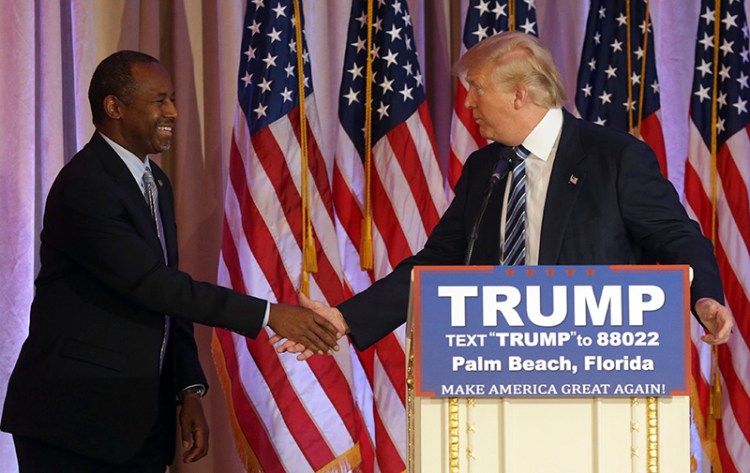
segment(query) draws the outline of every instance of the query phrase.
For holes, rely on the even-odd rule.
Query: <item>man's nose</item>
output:
[[[468,109],[473,109],[475,106],[475,102],[474,93],[470,88],[465,98],[464,103],[464,107]]]
[[[166,102],[164,111],[164,115],[170,118],[176,118],[178,114],[177,113],[176,105],[174,101],[168,99]]]

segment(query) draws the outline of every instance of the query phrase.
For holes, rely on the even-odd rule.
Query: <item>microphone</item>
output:
[[[493,193],[498,182],[505,178],[511,168],[511,164],[515,154],[512,149],[508,148],[502,153],[502,157],[498,160],[492,173],[485,191],[478,215],[474,222],[468,243],[464,263],[465,265],[469,265],[472,256],[473,250],[478,234],[478,228],[487,207],[489,199]]]
[[[511,158],[507,158],[503,157],[497,163],[491,175],[488,187],[493,187],[501,180],[506,176],[510,169],[511,165]],[[489,189],[484,192],[492,192],[492,189]]]

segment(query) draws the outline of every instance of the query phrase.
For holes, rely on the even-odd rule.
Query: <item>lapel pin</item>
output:
[[[576,185],[578,181],[578,177],[572,174],[569,179],[568,183],[574,185]]]
[[[164,185],[162,180],[160,179],[157,180],[159,187],[163,187]]]

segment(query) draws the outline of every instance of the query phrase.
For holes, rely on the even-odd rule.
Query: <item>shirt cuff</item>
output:
[[[263,321],[261,328],[261,330],[267,326],[270,312],[270,302],[267,302],[266,305],[265,313]]]
[[[206,394],[206,389],[205,385],[199,384],[196,384],[185,387],[180,393],[180,401],[184,399],[185,394],[192,392],[198,394],[198,396],[202,398]]]

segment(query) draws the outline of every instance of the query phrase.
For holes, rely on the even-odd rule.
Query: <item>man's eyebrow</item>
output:
[[[169,97],[173,98],[177,95],[176,94],[175,92],[156,92],[155,95],[156,98],[165,98]]]

